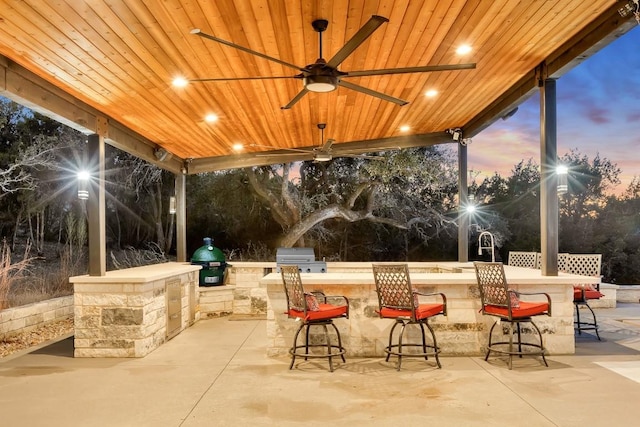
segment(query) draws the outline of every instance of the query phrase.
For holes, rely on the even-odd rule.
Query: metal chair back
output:
[[[511,266],[531,268],[536,268],[537,262],[537,252],[532,252],[510,251],[508,257],[508,265]]]
[[[298,265],[281,265],[280,268],[283,281],[288,310],[306,311],[306,303],[304,290],[300,276]]]
[[[487,305],[509,308],[508,288],[504,271],[503,264],[498,262],[494,263],[486,262],[475,262],[474,265],[476,272],[476,276],[480,294],[483,314]]]
[[[410,310],[415,314],[414,300],[414,296],[410,279],[408,265],[404,264],[373,264],[373,272],[380,309],[385,308],[389,308],[399,310]]]
[[[566,261],[565,271],[572,274],[587,276],[600,277],[601,275],[601,264],[602,254],[568,254]]]
[[[558,253],[558,259],[557,257],[558,265],[558,271],[565,272],[566,272],[567,267],[566,265],[567,261],[567,257],[570,255],[567,253]],[[542,265],[542,255],[541,253],[537,253],[536,267],[534,268],[541,269]]]

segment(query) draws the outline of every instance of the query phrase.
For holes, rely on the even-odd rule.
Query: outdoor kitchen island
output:
[[[413,288],[424,293],[441,292],[447,296],[447,316],[437,316],[430,323],[433,327],[443,355],[479,355],[484,353],[489,331],[496,318],[480,314],[480,299],[473,263],[445,262],[409,263]],[[321,290],[327,295],[344,295],[349,299],[350,311],[349,319],[338,319],[333,322],[341,333],[347,356],[360,357],[381,357],[386,355],[382,349],[388,344],[388,333],[393,324],[392,320],[379,318],[377,313],[378,303],[372,271],[370,263],[327,263],[327,273],[301,273],[301,278],[306,291]],[[508,266],[504,265],[505,272],[510,288],[523,292],[547,292],[552,299],[552,317],[538,316],[534,321],[541,331],[548,354],[573,354],[575,350],[573,318],[573,284],[597,283],[598,278],[573,275],[561,273],[557,276],[542,276],[540,270]],[[267,311],[267,355],[272,356],[286,355],[293,339],[293,335],[299,324],[286,316],[286,299],[280,274],[275,272],[262,277],[259,285],[267,289],[268,306]],[[523,340],[531,338],[531,332],[525,328]]]
[[[169,339],[176,335],[199,319],[198,304],[198,273],[202,266],[175,262],[164,263],[107,272],[105,276],[76,276],[69,279],[74,286],[74,357],[144,357]]]

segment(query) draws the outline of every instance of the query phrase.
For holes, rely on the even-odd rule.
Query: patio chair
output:
[[[508,258],[508,265],[511,266],[530,268],[536,268],[537,262],[537,252],[532,252],[509,251]]]
[[[446,315],[447,309],[445,294],[439,293],[424,293],[413,290],[410,279],[408,266],[404,264],[373,264],[373,272],[378,298],[379,308],[378,313],[381,318],[394,319],[395,322],[390,331],[388,345],[384,350],[387,354],[385,361],[389,361],[391,355],[398,356],[396,369],[400,371],[403,357],[424,357],[426,361],[430,355],[435,357],[437,367],[442,368],[438,356],[440,349],[437,344],[435,333],[428,321],[433,317],[439,315]],[[406,325],[419,325],[421,332],[421,343],[409,343],[404,341]],[[435,297],[443,302],[427,303],[419,302],[419,296],[430,297]],[[425,333],[425,325],[431,335],[432,344],[427,344]],[[400,329],[395,345],[393,339],[394,332],[399,325]],[[405,352],[406,347],[416,347],[416,351]]]
[[[575,315],[574,328],[580,336],[584,330],[593,330],[598,340],[602,340],[599,335],[597,319],[593,310],[589,304],[589,300],[596,300],[604,297],[599,288],[599,282],[595,286],[590,284],[575,284],[573,298],[575,309]],[[601,254],[568,254],[566,264],[566,271],[567,273],[601,278]],[[586,307],[590,312],[592,317],[592,321],[586,321],[582,320],[580,315],[581,307]]]
[[[551,301],[549,295],[545,293],[524,293],[509,289],[506,279],[502,263],[474,262],[475,271],[481,298],[481,312],[485,315],[497,317],[489,333],[487,351],[485,359],[486,362],[492,352],[509,355],[508,366],[512,370],[513,362],[513,356],[541,356],[545,366],[548,366],[545,356],[545,351],[540,330],[532,320],[534,316],[551,315]],[[539,342],[523,342],[521,323],[530,323],[538,334]],[[504,335],[505,331],[502,325],[508,323],[508,340],[493,341],[493,331],[498,324]],[[546,297],[546,301],[527,302],[519,300],[521,296],[532,296],[537,295]],[[518,341],[514,342],[514,324],[516,328]]]
[[[281,274],[283,281],[287,304],[287,316],[301,322],[295,333],[292,346],[288,352],[293,356],[289,369],[293,368],[296,357],[313,358],[328,358],[329,372],[333,372],[333,358],[340,356],[343,362],[347,362],[344,356],[345,352],[339,331],[333,323],[333,319],[349,317],[349,308],[348,299],[343,296],[326,296],[322,291],[304,292],[298,265],[280,265]],[[315,326],[322,326],[324,333],[324,340],[320,343],[310,342],[310,329]],[[332,344],[328,331],[328,326],[332,326],[336,334],[337,344]],[[298,337],[303,329],[305,329],[304,342],[298,345]],[[340,299],[344,304],[329,304],[327,300]],[[311,351],[318,346],[325,351],[317,352]]]

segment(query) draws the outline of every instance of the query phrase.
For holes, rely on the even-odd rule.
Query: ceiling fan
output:
[[[332,152],[332,146],[335,141],[334,139],[330,139],[324,140],[324,130],[326,127],[326,123],[319,123],[317,126],[321,134],[320,139],[320,143],[317,147],[308,149],[298,148],[285,148],[281,150],[291,152],[290,154],[284,153],[260,153],[256,156],[265,157],[299,156],[301,155],[297,153],[312,154],[314,162],[324,162],[332,160],[335,157],[340,157],[363,158],[377,160],[384,160],[384,157],[376,156],[370,156],[363,154],[340,153],[334,155]],[[250,147],[267,147],[267,146],[256,144],[251,144]]]
[[[402,106],[408,104],[407,101],[342,80],[346,78],[381,75],[471,69],[475,69],[476,63],[462,64],[417,66],[413,67],[355,71],[338,71],[338,66],[378,28],[384,23],[389,21],[385,17],[373,15],[343,47],[327,62],[322,56],[322,33],[327,29],[329,21],[321,19],[312,21],[312,27],[319,35],[319,57],[314,63],[301,67],[202,32],[200,29],[192,29],[191,33],[283,65],[295,69],[301,73],[291,76],[247,77],[235,78],[206,78],[188,80],[192,82],[227,81],[236,80],[273,79],[299,79],[303,80],[304,87],[289,103],[281,108],[289,109],[294,105],[308,92],[329,92],[334,90],[339,86],[367,94]]]

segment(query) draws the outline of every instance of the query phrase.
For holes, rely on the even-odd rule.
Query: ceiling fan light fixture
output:
[[[318,162],[326,162],[331,160],[332,158],[331,154],[324,152],[317,152],[314,157],[314,160]]]
[[[314,75],[309,75],[304,78],[304,85],[306,89],[312,92],[324,93],[332,91],[336,89],[338,83],[338,79],[334,76]]]

